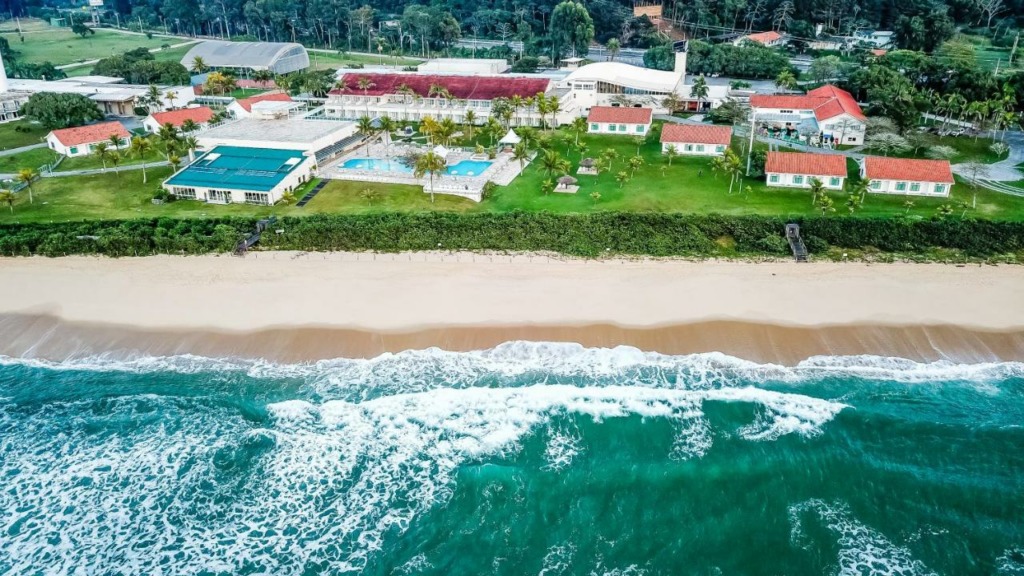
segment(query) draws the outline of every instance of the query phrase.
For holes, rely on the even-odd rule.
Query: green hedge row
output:
[[[750,254],[785,254],[789,249],[782,236],[786,219],[778,217],[632,213],[558,214],[536,213],[476,214],[427,213],[423,214],[384,213],[368,215],[326,215],[281,219],[263,239],[260,247],[290,250],[372,250],[386,252],[441,249],[463,250],[551,251],[580,256],[593,256],[605,253],[636,255],[716,255],[726,250]],[[32,255],[103,254],[113,256],[147,255],[157,253],[202,253],[230,251],[242,236],[254,229],[255,219],[244,218],[215,219],[160,219],[0,226],[0,252],[4,255]],[[872,219],[833,217],[800,220],[809,250],[821,252],[832,246],[846,248],[876,248],[884,252],[921,252],[934,248],[955,249],[973,257],[1002,254],[1024,250],[1024,223],[953,219],[926,221],[903,219]]]

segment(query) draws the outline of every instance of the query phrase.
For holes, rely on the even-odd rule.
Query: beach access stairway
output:
[[[260,240],[262,233],[266,231],[269,227],[277,222],[277,216],[271,216],[270,218],[257,220],[256,231],[248,236],[237,244],[234,253],[237,256],[242,256],[254,245]]]
[[[300,199],[296,205],[296,207],[303,207],[310,201],[327,185],[328,181],[327,179],[323,179],[315,185],[316,186]]]
[[[799,262],[808,262],[808,253],[805,245],[800,235],[800,229],[799,224],[791,223],[786,225],[786,236],[796,261]]]

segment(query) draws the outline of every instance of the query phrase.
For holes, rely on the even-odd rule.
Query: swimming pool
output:
[[[396,160],[361,158],[355,158],[345,161],[340,168],[347,169],[381,171],[403,173],[412,173],[413,169]],[[457,176],[478,176],[491,166],[492,162],[486,161],[464,160],[447,167],[446,174]]]

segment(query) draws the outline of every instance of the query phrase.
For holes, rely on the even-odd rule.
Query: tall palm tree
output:
[[[525,169],[525,161],[529,159],[529,150],[525,143],[521,141],[514,147],[512,157],[515,160],[519,161],[521,170]]]
[[[26,185],[29,194],[30,204],[34,203],[34,200],[32,190],[34,180],[40,176],[34,169],[28,168],[24,168],[19,170],[15,178]]]
[[[786,69],[779,73],[774,82],[779,91],[785,90],[786,91],[793,90],[797,85],[797,80],[790,70]]]
[[[695,79],[690,91],[690,96],[697,99],[698,103],[698,111],[703,108],[702,104],[704,100],[708,98],[709,92],[709,88],[706,79],[702,74]]]
[[[15,194],[7,189],[0,188],[0,203],[4,203],[7,204],[12,214],[13,212],[13,206],[15,199]]]
[[[730,182],[728,194],[732,193],[733,187],[736,179],[741,173],[742,165],[737,155],[731,149],[727,149],[722,156],[716,157],[712,164],[712,169],[716,172],[720,172],[730,176]]]
[[[435,175],[443,172],[446,167],[445,159],[432,151],[429,151],[417,158],[414,168],[414,177],[421,178],[425,175],[429,175],[430,183],[430,192],[431,202],[434,203],[434,179]]]
[[[515,125],[519,125],[519,111],[524,105],[524,100],[522,96],[518,94],[514,94],[509,100],[513,113],[513,120]]]
[[[613,168],[614,159],[615,160],[619,157],[619,153],[615,149],[607,148],[601,153],[601,157],[606,161],[609,170]]]
[[[551,178],[560,173],[564,174],[570,170],[570,163],[559,155],[557,151],[553,150],[547,150],[541,158],[541,169]]]
[[[253,80],[264,85],[265,88],[272,79],[273,81],[274,75],[270,70],[266,69],[262,69],[254,72],[253,75]]]
[[[110,153],[110,160],[113,165],[115,170],[115,174],[119,179],[119,173],[118,166],[123,158],[121,154],[115,150]]]
[[[178,155],[174,153],[170,153],[168,156],[168,162],[171,166],[173,172],[177,172],[182,162],[182,160]]]
[[[110,141],[111,147],[115,150],[121,148],[124,144],[122,137],[116,134],[111,134],[108,138],[109,143]]]
[[[607,41],[605,46],[608,56],[609,61],[614,61],[620,50],[621,46],[620,41],[616,38],[612,38]]]
[[[631,179],[635,174],[635,171],[641,167],[644,163],[644,159],[638,155],[630,158],[628,161],[630,168],[630,175]]]
[[[141,164],[143,176],[143,184],[147,183],[146,163],[145,160],[147,154],[149,154],[152,149],[152,143],[148,138],[137,136],[131,140],[130,150],[132,154],[141,160]]]
[[[160,89],[155,84],[150,84],[147,89],[146,93],[141,97],[139,99],[141,104],[145,105],[152,113],[156,107],[158,110],[163,101],[163,95]]]
[[[458,129],[458,127],[450,117],[448,118],[444,118],[438,125],[437,135],[443,145],[451,145],[451,140],[454,134]]]
[[[579,138],[580,134],[586,132],[588,128],[588,123],[586,118],[582,117],[576,117],[570,125],[570,130],[574,133],[575,137],[574,141],[577,146],[579,145]]]
[[[390,158],[389,149],[391,141],[391,134],[397,129],[397,125],[393,119],[387,116],[382,116],[378,121],[378,129],[383,136],[383,140],[385,145],[385,152],[387,157]]]
[[[357,133],[363,136],[366,141],[367,146],[369,146],[371,138],[377,133],[377,128],[374,124],[373,120],[368,116],[364,115],[357,120]]]
[[[477,119],[475,112],[472,110],[467,110],[464,116],[467,131],[469,140],[473,140],[473,134],[474,124]]]
[[[826,191],[823,184],[821,180],[817,178],[811,178],[809,182],[809,189],[812,195],[812,205],[816,205],[818,201],[819,196],[824,195]]]
[[[189,134],[194,132],[198,130],[199,126],[194,120],[190,119],[185,119],[182,123],[180,128],[183,133]]]
[[[199,145],[198,139],[192,136],[187,136],[182,142],[185,149],[188,153],[190,162],[195,161],[195,151],[198,149]]]
[[[368,107],[369,102],[368,97],[368,90],[375,87],[375,83],[371,81],[369,77],[363,76],[358,79],[357,84],[358,89],[362,90],[364,94],[364,100],[366,107],[366,115],[369,116]]]
[[[209,67],[201,56],[194,56],[191,66],[191,72],[198,74],[202,74],[208,71]]]
[[[396,88],[396,94],[402,96],[404,119],[408,120],[408,106],[411,100],[416,94],[412,88],[403,82]]]
[[[427,138],[428,144],[433,144],[435,140],[435,137],[439,128],[439,124],[432,116],[426,116],[421,120],[419,129]]]
[[[862,178],[855,184],[853,188],[852,193],[858,197],[861,204],[865,201],[867,193],[870,191],[870,181],[866,178]]]
[[[109,158],[110,150],[108,142],[104,141],[99,141],[92,148],[94,157],[100,159],[104,170],[106,170],[106,162]]]

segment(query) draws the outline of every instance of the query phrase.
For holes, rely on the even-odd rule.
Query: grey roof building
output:
[[[234,69],[269,70],[277,75],[302,70],[309,67],[310,63],[307,51],[301,44],[294,43],[205,41],[194,45],[182,59],[181,64],[191,70],[194,59],[199,56],[211,69]]]

